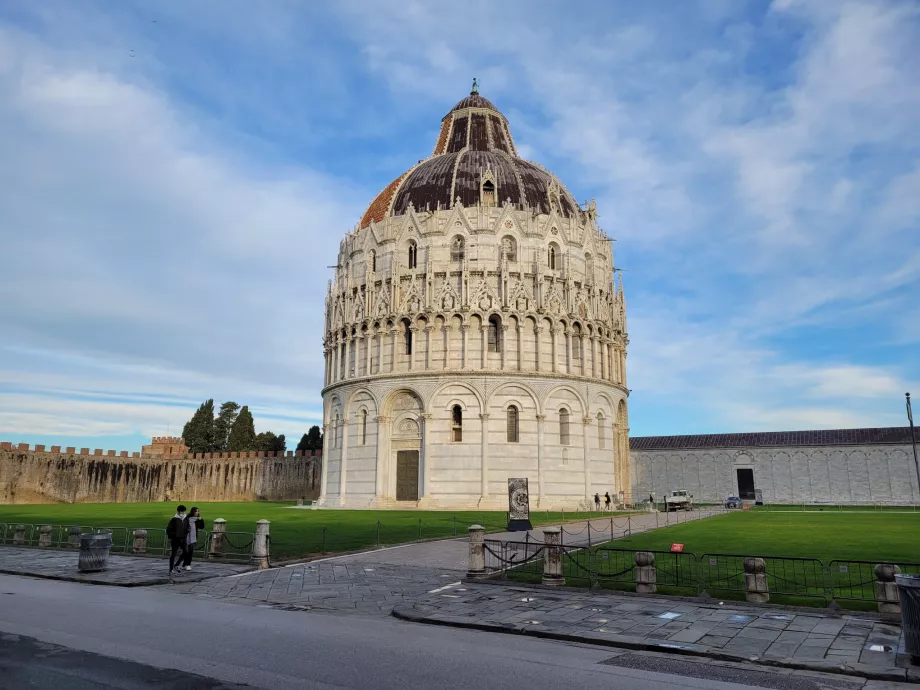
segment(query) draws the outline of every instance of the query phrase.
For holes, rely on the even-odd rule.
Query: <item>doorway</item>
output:
[[[755,500],[755,494],[753,469],[747,468],[740,468],[736,470],[738,489],[738,495],[741,500]]]
[[[405,451],[397,451],[397,472],[396,501],[417,501],[419,497],[419,450],[407,450]]]

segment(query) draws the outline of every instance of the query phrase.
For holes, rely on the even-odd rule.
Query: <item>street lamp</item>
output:
[[[910,428],[913,453],[918,479],[918,491],[920,491],[920,464],[918,464],[917,448],[913,421],[910,395],[909,391],[905,394],[906,398],[906,406],[908,419]]]

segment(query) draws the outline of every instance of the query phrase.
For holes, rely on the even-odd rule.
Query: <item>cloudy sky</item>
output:
[[[0,440],[135,450],[150,436],[177,432],[205,397],[251,405],[258,426],[296,439],[321,416],[323,298],[338,242],[380,188],[432,150],[440,119],[478,77],[482,92],[506,114],[523,155],[555,171],[579,199],[597,198],[603,227],[616,239],[617,264],[627,269],[631,434],[642,435],[904,425],[903,392],[920,387],[920,5],[912,1],[635,2],[418,1],[194,0],[127,1],[7,0],[0,13]]]

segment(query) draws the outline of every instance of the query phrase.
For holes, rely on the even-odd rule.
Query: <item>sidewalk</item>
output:
[[[107,570],[95,573],[80,573],[77,568],[78,552],[73,550],[45,549],[4,546],[0,550],[0,573],[6,574],[85,583],[129,587],[167,584],[171,581],[167,573],[168,561],[163,558],[136,556],[108,555]],[[192,563],[192,570],[174,578],[176,582],[194,582],[246,572],[255,568],[247,564],[218,563],[211,561],[197,561]]]
[[[535,586],[528,587],[476,582],[466,582],[394,608],[393,616],[408,621],[532,636],[624,648],[696,655],[724,661],[744,661],[767,665],[846,674],[878,680],[920,682],[920,668],[909,667],[898,653],[900,627],[869,614],[835,615],[818,609],[813,612],[730,602],[690,602],[682,600]]]

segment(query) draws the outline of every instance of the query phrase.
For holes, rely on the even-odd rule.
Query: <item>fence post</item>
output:
[[[770,598],[764,559],[757,557],[746,557],[743,562],[745,586],[746,601],[753,603],[767,603]]]
[[[901,573],[900,569],[897,565],[889,564],[877,564],[874,569],[876,581],[874,586],[878,609],[879,613],[900,615],[900,606],[899,595],[895,579],[895,575]]]
[[[226,541],[226,520],[222,518],[216,518],[213,522],[212,532],[208,555],[208,559],[213,559],[222,558]]]
[[[635,572],[636,592],[639,594],[652,594],[657,592],[657,572],[655,564],[655,554],[647,551],[637,551],[635,554]]]
[[[376,546],[379,547],[380,545],[380,541],[381,523],[379,519],[376,524]]]
[[[467,577],[472,578],[482,578],[485,574],[484,539],[484,528],[480,525],[476,524],[469,527],[469,555]]]
[[[148,531],[145,529],[135,529],[133,532],[133,537],[132,552],[135,554],[145,554],[147,551]]]
[[[457,519],[455,514],[453,517],[453,536],[457,536]]]
[[[418,523],[418,541],[421,541],[422,535],[422,520],[423,519],[419,518]]]
[[[19,524],[14,527],[13,538],[12,544],[17,545],[21,545],[25,543],[25,536],[26,526],[23,524]]]
[[[628,525],[627,526],[627,536],[631,537],[631,516],[628,515],[627,518]]]
[[[68,534],[67,548],[78,549],[80,546],[80,538],[81,530],[79,526],[70,526]]]
[[[269,566],[269,547],[270,525],[269,521],[264,519],[257,521],[256,526],[252,549],[252,559],[259,569],[267,569]]]
[[[322,529],[322,549],[321,553],[325,554],[326,552],[326,531],[328,529],[324,526]]]
[[[555,526],[543,529],[545,555],[543,561],[544,567],[543,571],[542,584],[547,585],[565,585],[565,580],[563,573],[561,535],[561,530]]]
[[[41,547],[46,548],[51,546],[51,541],[52,525],[43,525],[39,527],[39,537],[38,546]]]

